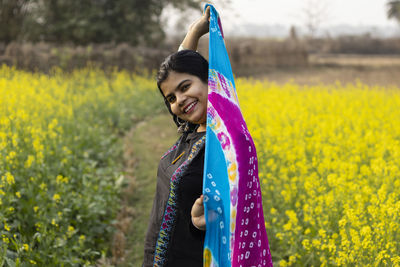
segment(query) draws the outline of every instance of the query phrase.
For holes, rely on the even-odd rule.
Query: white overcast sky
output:
[[[377,26],[392,26],[396,25],[396,21],[387,19],[386,10],[386,6],[387,0],[290,0],[230,0],[230,4],[226,6],[222,4],[223,0],[221,1],[216,0],[214,5],[219,11],[221,18],[229,23],[242,23],[269,24],[294,25],[299,25],[304,24],[304,20],[305,13],[304,9],[312,3],[318,3],[318,7],[313,8],[319,8],[324,10],[324,18],[323,26],[329,26],[343,24],[358,26],[372,25]]]

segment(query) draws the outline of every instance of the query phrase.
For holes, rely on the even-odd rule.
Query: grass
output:
[[[134,163],[134,186],[125,192],[128,206],[134,207],[130,229],[129,229],[126,242],[127,248],[125,252],[126,256],[124,260],[119,266],[141,266],[143,258],[143,248],[144,240],[154,196],[157,177],[157,169],[159,161],[163,153],[177,140],[178,136],[176,129],[169,114],[160,114],[151,119],[145,121],[138,125],[128,137],[125,144],[125,153],[133,155]]]

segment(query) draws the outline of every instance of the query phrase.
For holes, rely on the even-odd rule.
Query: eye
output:
[[[171,103],[175,102],[176,98],[174,95],[171,95],[166,98],[169,103]]]
[[[188,84],[184,84],[181,88],[182,91],[186,91],[190,86],[190,83],[186,83]]]

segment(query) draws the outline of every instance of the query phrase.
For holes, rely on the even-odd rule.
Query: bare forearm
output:
[[[181,46],[185,49],[187,49],[195,51],[197,50],[199,40],[201,36],[198,36],[200,35],[194,32],[190,31],[186,34],[186,35],[184,39],[181,44]]]
[[[197,49],[198,43],[200,38],[207,33],[208,33],[209,29],[210,8],[208,6],[207,8],[201,17],[198,19],[190,26],[188,31],[183,41],[182,41],[180,49],[187,49],[196,51]]]

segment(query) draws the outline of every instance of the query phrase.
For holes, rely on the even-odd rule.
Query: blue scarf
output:
[[[248,130],[240,109],[229,59],[224,43],[222,26],[217,12],[212,5],[205,5],[210,6],[209,55],[208,101],[204,175],[203,180],[203,189],[206,223],[206,233],[204,249],[204,267],[217,266],[221,267],[230,266],[273,266],[265,227],[260,186],[258,175],[258,164],[255,146]]]

